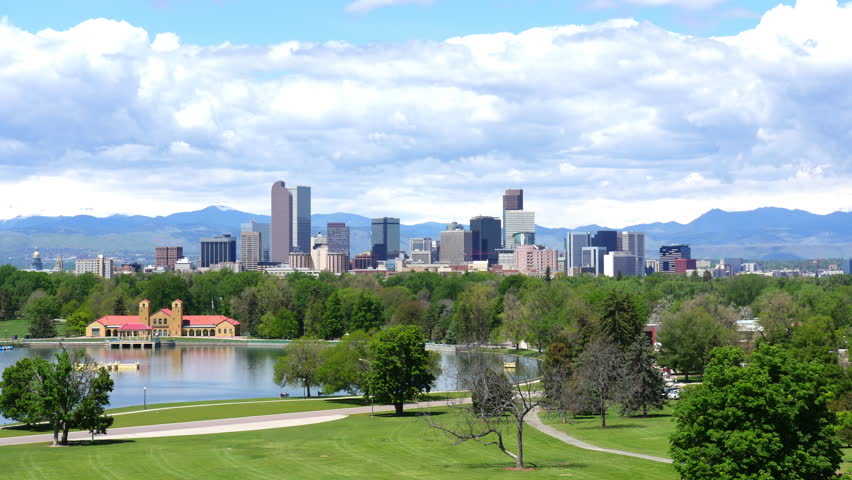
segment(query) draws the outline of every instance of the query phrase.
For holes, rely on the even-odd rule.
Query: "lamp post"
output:
[[[147,410],[147,386],[143,387],[143,402],[144,410]]]
[[[374,395],[370,394],[371,408],[371,412],[370,416],[373,417],[374,415],[374,405],[373,396]],[[359,361],[366,363],[369,365],[373,364],[370,360],[359,358]]]

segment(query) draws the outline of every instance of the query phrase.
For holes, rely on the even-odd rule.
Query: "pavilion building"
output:
[[[122,337],[131,331],[136,335],[143,331],[154,337],[231,337],[240,335],[240,322],[222,315],[183,315],[183,302],[179,299],[172,302],[172,309],[164,308],[151,315],[150,310],[150,301],[146,299],[139,303],[139,315],[109,315],[96,320],[88,325],[86,329],[86,337]]]

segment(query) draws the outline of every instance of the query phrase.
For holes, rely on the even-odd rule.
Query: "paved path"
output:
[[[599,447],[582,441],[571,436],[566,433],[551,426],[545,425],[538,416],[538,408],[527,415],[525,422],[529,425],[546,434],[573,446],[583,449],[633,457],[653,461],[664,463],[674,463],[671,459],[643,454]]]
[[[371,414],[371,407],[367,406],[291,413],[232,418],[178,423],[119,428],[110,429],[108,434],[95,437],[100,440],[139,438],[209,434],[277,428],[336,420],[352,414]],[[0,438],[0,446],[52,442],[52,434],[46,434]],[[447,400],[413,403],[406,404],[405,409],[411,409],[447,406]],[[91,439],[89,432],[71,432],[68,439],[74,441]],[[377,405],[373,408],[376,413],[394,411],[393,405]],[[466,402],[462,398],[450,402]]]

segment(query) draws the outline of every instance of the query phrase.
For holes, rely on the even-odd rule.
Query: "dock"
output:
[[[107,338],[105,345],[111,349],[152,349],[160,347],[161,343],[159,338],[153,338],[145,336],[141,336],[139,337],[115,337]]]

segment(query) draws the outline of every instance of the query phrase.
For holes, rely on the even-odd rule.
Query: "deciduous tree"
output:
[[[424,338],[418,326],[399,325],[380,332],[370,342],[369,350],[371,361],[366,383],[365,397],[373,396],[377,402],[394,404],[396,415],[402,415],[404,402],[411,400],[418,394],[430,391],[435,378],[435,363],[425,348]]]
[[[274,367],[274,382],[282,386],[289,385],[299,385],[305,388],[306,397],[311,397],[311,387],[320,385],[318,371],[322,362],[323,351],[326,347],[317,342],[305,340],[297,340],[284,347],[284,354],[276,363]]]
[[[606,427],[606,411],[617,401],[623,374],[623,363],[622,354],[617,345],[604,338],[598,338],[589,343],[584,351],[579,355],[575,369],[575,382],[576,394],[582,404],[588,406],[600,415],[602,429]]]

